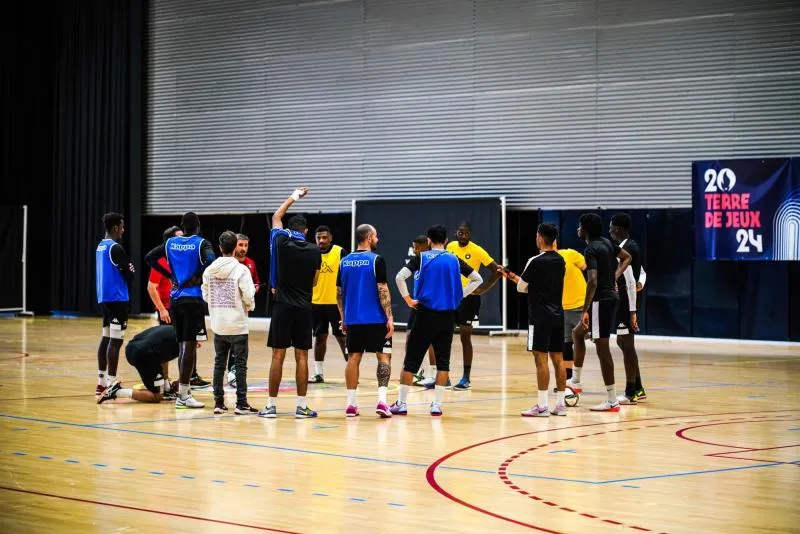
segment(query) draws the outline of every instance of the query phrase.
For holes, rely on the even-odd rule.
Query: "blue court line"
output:
[[[120,470],[127,472],[133,472],[137,470],[135,468],[125,467],[121,467]]]
[[[286,493],[294,493],[295,490],[290,488],[277,488],[278,491]]]
[[[312,496],[315,496],[326,497],[330,495],[322,493],[316,492],[318,493],[313,493]]]
[[[405,505],[400,503],[388,502],[387,505],[395,507],[405,507]]]
[[[92,465],[95,467],[102,468],[108,467],[107,466],[106,464],[96,463]]]
[[[628,488],[639,489],[640,487],[641,486],[631,485],[623,485],[624,488]]]
[[[260,486],[256,484],[247,483],[243,485],[246,487],[257,488],[261,487]]]
[[[152,471],[148,473],[155,476],[162,476],[166,473],[158,471],[157,471]]]
[[[360,502],[366,502],[367,500],[368,499],[353,497],[350,498],[351,501]]]
[[[212,483],[221,484],[225,484],[226,482],[222,480],[211,480]]]
[[[645,480],[666,478],[697,475],[723,472],[736,471],[784,465],[787,463],[785,462],[775,462],[773,463],[768,463],[744,466],[718,469],[697,471],[693,471],[655,475],[636,477],[614,480],[596,482],[596,484],[607,484]]]
[[[65,462],[69,463],[73,463],[75,464],[80,463],[80,461],[76,459],[66,459]]]
[[[188,475],[181,475],[180,478],[190,480],[194,480],[195,478],[194,476]]]
[[[49,460],[54,458],[50,456],[49,456],[39,456],[39,459]]]

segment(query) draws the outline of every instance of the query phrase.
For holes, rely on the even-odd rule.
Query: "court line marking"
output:
[[[190,515],[173,512],[119,504],[115,503],[80,498],[49,493],[10,487],[0,486],[0,490],[9,491],[33,495],[53,498],[96,505],[149,513],[207,522],[217,524],[242,527],[258,530],[286,534],[301,534],[297,532],[278,529],[249,524],[233,522],[229,521]]]

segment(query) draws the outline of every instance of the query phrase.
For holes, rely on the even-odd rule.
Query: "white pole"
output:
[[[27,267],[26,263],[27,253],[28,219],[28,206],[23,204],[23,232],[22,255],[21,261],[22,263],[22,314],[27,315]]]
[[[505,196],[500,196],[501,206],[501,240],[502,266],[508,266],[507,247],[507,219],[506,214],[507,204],[507,200]],[[502,303],[502,331],[506,332],[507,328],[507,278],[504,276],[501,281],[502,295],[501,301]]]
[[[356,250],[355,236],[356,224],[356,199],[352,199],[351,202],[351,246],[350,250],[351,252]]]

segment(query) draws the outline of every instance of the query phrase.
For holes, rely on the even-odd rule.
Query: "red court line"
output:
[[[105,502],[79,498],[53,494],[23,489],[0,486],[0,490],[3,490],[72,501],[111,507],[116,508],[182,518],[218,524],[234,526],[284,534],[300,534],[292,531],[276,529],[255,525],[239,523],[170,512]]]
[[[760,450],[747,447],[709,442],[691,438],[685,435],[686,432],[693,429],[714,426],[747,423],[753,423],[774,422],[775,420],[770,421],[758,420],[745,421],[738,417],[737,419],[724,422],[703,424],[683,428],[678,430],[675,434],[680,438],[689,441],[706,445],[726,448],[739,449],[739,451],[728,451],[731,452],[751,452]]]
[[[597,423],[574,425],[557,428],[552,428],[504,436],[473,444],[451,452],[441,457],[432,463],[426,471],[426,480],[433,489],[441,495],[450,500],[465,507],[497,519],[543,532],[554,534],[563,534],[559,532],[504,516],[464,501],[446,490],[436,480],[435,473],[439,466],[451,458],[466,451],[493,443],[519,437],[555,431],[570,430],[582,428],[647,421],[703,417],[710,417],[726,415],[758,414],[769,413],[794,413],[800,410],[780,410],[740,412],[730,412],[703,414],[691,414],[676,416],[667,416],[651,418],[638,418]],[[597,518],[589,514],[581,513],[580,515],[592,518]]]

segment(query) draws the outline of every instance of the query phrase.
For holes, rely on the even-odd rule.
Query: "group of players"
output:
[[[126,347],[126,358],[141,376],[145,390],[123,389],[116,379],[117,362],[127,321],[128,286],[135,272],[119,242],[125,229],[121,214],[105,215],[106,235],[96,250],[97,299],[103,309],[103,335],[98,352],[98,404],[118,397],[150,402],[174,398],[177,408],[203,408],[203,404],[192,397],[191,390],[196,386],[196,349],[205,338],[205,302],[209,308],[216,352],[213,382],[215,413],[225,413],[223,381],[227,366],[229,383],[237,388],[236,414],[256,413],[265,418],[277,418],[277,397],[287,348],[293,347],[296,361],[296,419],[317,417],[306,401],[307,384],[324,382],[324,362],[329,326],[346,359],[347,417],[358,417],[357,389],[363,352],[377,354],[378,401],[375,413],[384,418],[407,414],[407,396],[412,382],[435,390],[430,415],[441,416],[444,390],[450,385],[449,371],[454,325],[458,326],[463,348],[464,374],[453,390],[469,390],[472,359],[472,324],[480,308],[480,294],[489,290],[503,275],[515,282],[520,293],[527,293],[529,314],[528,349],[535,354],[539,395],[537,404],[522,416],[566,415],[566,399],[582,392],[581,375],[587,332],[595,341],[609,398],[592,410],[619,411],[619,404],[633,404],[645,399],[632,335],[637,329],[636,294],[641,268],[639,249],[629,237],[630,217],[621,213],[612,220],[611,234],[618,244],[602,237],[602,221],[595,213],[581,216],[578,233],[587,244],[585,257],[573,250],[558,250],[556,227],[544,223],[537,230],[537,245],[541,253],[529,260],[520,276],[498,265],[484,249],[472,242],[470,225],[462,222],[456,233],[457,241],[448,243],[446,228],[438,224],[413,240],[413,252],[394,278],[401,295],[412,310],[398,397],[390,407],[387,398],[394,327],[386,264],[375,252],[380,240],[374,226],[362,224],[355,231],[358,247],[349,253],[335,244],[327,226],[316,229],[316,244],[307,241],[307,221],[301,216],[291,217],[285,229],[281,220],[291,206],[309,192],[300,187],[274,212],[270,237],[270,289],[274,303],[267,345],[272,348],[267,406],[260,412],[247,403],[248,312],[254,308],[254,296],[259,287],[254,263],[246,257],[248,238],[225,231],[218,242],[222,257],[216,258],[212,244],[200,236],[199,218],[192,212],[183,215],[181,226],[168,229],[161,244],[144,257],[153,272],[148,290],[159,314],[159,325],[139,333]],[[626,393],[617,398],[608,337],[614,328],[625,357]],[[554,410],[548,410],[549,354],[555,368],[557,400]],[[166,377],[168,361],[178,358],[180,379],[172,385]],[[309,381],[308,352],[314,339],[315,373]],[[486,266],[491,274],[485,283],[477,270]],[[407,279],[414,277],[413,294],[408,290]],[[427,353],[430,364],[424,372],[421,367]],[[574,376],[570,366],[574,347]]]

